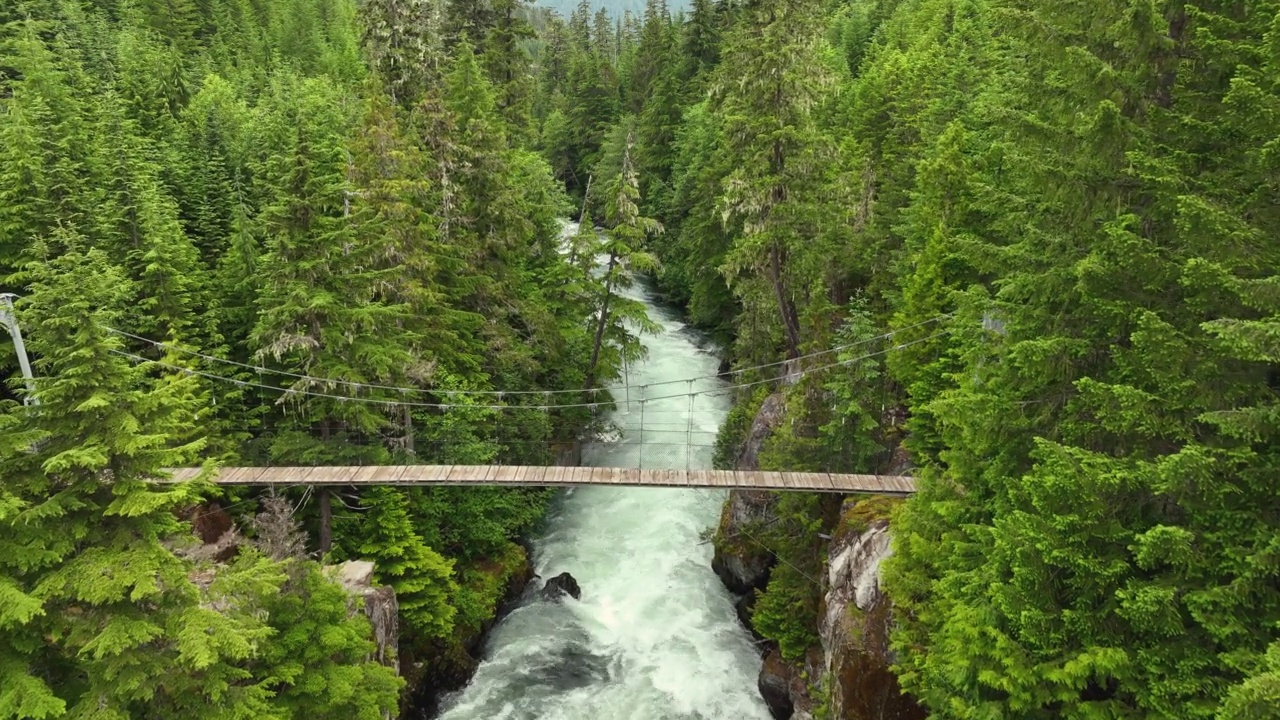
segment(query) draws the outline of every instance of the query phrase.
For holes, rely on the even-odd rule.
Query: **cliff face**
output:
[[[880,586],[880,566],[892,552],[889,517],[897,499],[859,496],[845,498],[839,520],[831,531],[827,572],[821,579],[823,600],[816,623],[821,645],[811,647],[802,663],[788,663],[773,646],[766,649],[758,686],[774,717],[780,720],[914,720],[927,717],[911,696],[903,694],[890,668],[894,659],[888,640],[892,624],[892,603]],[[737,594],[746,594],[739,604],[739,617],[749,623],[749,605],[755,591],[765,588],[775,558],[750,539],[751,529],[774,521],[775,494],[766,492],[732,491],[724,506],[715,539],[715,552],[712,567],[728,589]],[[756,416],[738,459],[737,469],[758,469],[759,450],[784,417],[784,397],[779,393],[767,398]],[[906,462],[900,451],[892,460],[899,473]]]
[[[775,494],[763,491],[731,490],[723,509],[715,539],[712,569],[730,591],[736,594],[747,594],[753,589],[764,590],[774,559],[771,554],[759,544],[750,539],[751,527],[758,527],[774,520]],[[785,411],[785,399],[782,393],[774,393],[765,400],[753,421],[742,450],[735,463],[736,468],[742,470],[758,470],[758,454],[765,441],[781,421]]]
[[[825,663],[823,690],[832,718],[855,720],[911,720],[926,717],[912,698],[902,693],[896,678],[889,668],[895,659],[888,643],[892,620],[892,604],[880,587],[880,565],[892,553],[889,523],[882,515],[889,504],[872,499],[848,502],[841,529],[833,536],[826,579],[825,612],[818,623]]]

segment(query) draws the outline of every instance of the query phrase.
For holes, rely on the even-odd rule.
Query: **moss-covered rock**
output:
[[[714,551],[711,568],[732,593],[741,594],[766,587],[774,559],[768,549],[752,538],[759,534],[762,527],[774,519],[772,511],[776,501],[774,493],[757,491],[731,490],[729,497],[723,506],[720,521],[713,539]]]

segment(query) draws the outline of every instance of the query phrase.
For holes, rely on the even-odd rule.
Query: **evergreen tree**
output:
[[[693,0],[689,13],[686,18],[681,37],[680,70],[681,87],[686,88],[685,102],[700,100],[695,94],[703,90],[711,72],[719,60],[720,22],[712,0]]]
[[[496,93],[497,106],[511,135],[518,140],[526,138],[531,128],[532,94],[533,87],[529,58],[520,44],[533,36],[533,30],[522,17],[527,10],[523,0],[493,0],[495,22],[484,43],[483,63]]]
[[[632,158],[633,140],[628,137],[622,160],[621,171],[608,189],[609,201],[606,214],[608,229],[599,253],[607,256],[601,293],[595,308],[596,325],[585,388],[594,389],[600,374],[601,352],[608,347],[616,350],[618,362],[612,363],[615,369],[624,359],[634,361],[642,355],[643,347],[627,328],[628,323],[638,326],[641,331],[656,332],[656,327],[647,315],[643,303],[620,295],[619,291],[629,288],[633,283],[632,271],[654,270],[658,266],[654,257],[643,249],[648,237],[662,232],[662,227],[656,220],[641,216],[639,206],[640,198],[639,183]],[[598,253],[582,253],[593,257]]]
[[[442,70],[443,42],[442,38],[444,15],[440,0],[372,0],[361,5],[361,18],[363,27],[362,46],[373,70],[380,77],[393,100],[407,107],[413,106],[427,89],[439,80]]]
[[[803,254],[814,249],[803,241],[818,234],[820,181],[818,165],[829,144],[815,123],[813,111],[829,82],[825,69],[823,42],[817,30],[817,3],[766,0],[747,8],[748,15],[725,41],[715,108],[724,118],[727,143],[735,168],[724,181],[723,212],[742,221],[743,236],[727,255],[724,269],[740,297],[751,296],[752,306],[767,307],[764,293],[771,294],[775,316],[780,321],[783,343],[790,358],[799,357],[802,341],[798,303],[802,302],[804,281],[796,276],[795,265],[803,263]]]
[[[3,83],[4,97],[0,98],[0,172],[0,276],[6,278],[19,268],[37,238],[48,238],[57,226],[81,229],[90,216],[85,174],[86,156],[93,148],[75,83],[75,68],[69,72],[55,54],[38,33],[39,24],[25,20],[5,43],[0,65],[5,68]]]
[[[452,563],[424,544],[410,521],[407,501],[402,491],[394,488],[373,488],[364,494],[363,501],[367,508],[359,528],[350,528],[359,534],[360,542],[352,556],[376,561],[376,581],[394,587],[400,613],[414,640],[446,637],[452,632],[455,609],[448,601],[458,590],[452,576]]]
[[[204,443],[198,439],[175,446],[171,438],[191,435],[190,383],[163,383],[144,390],[142,372],[121,355],[120,342],[104,328],[115,323],[130,287],[99,251],[80,252],[83,240],[67,235],[58,244],[71,249],[52,261],[31,266],[32,295],[24,307],[26,322],[42,329],[30,342],[42,378],[35,391],[36,406],[8,410],[27,430],[3,457],[7,504],[0,528],[0,546],[7,547],[2,576],[13,606],[6,602],[5,635],[26,661],[4,663],[6,693],[0,693],[6,717],[49,717],[63,714],[124,718],[171,693],[191,692],[214,704],[230,679],[238,679],[234,664],[247,658],[261,634],[251,619],[219,614],[200,606],[200,593],[188,576],[188,566],[166,547],[184,531],[172,510],[193,498],[193,486],[157,487],[148,481],[161,476],[164,468],[190,464]]]
[[[1038,59],[1003,69],[997,117],[1020,119],[986,130],[1010,163],[990,163],[970,186],[1002,192],[986,237],[958,244],[966,264],[996,280],[959,298],[956,383],[924,404],[941,428],[939,461],[921,471],[920,493],[904,511],[889,587],[905,621],[896,643],[914,649],[902,668],[903,683],[943,717],[1014,714],[1020,717],[1216,717],[1228,687],[1245,688],[1248,674],[1263,671],[1280,604],[1271,572],[1258,570],[1274,552],[1276,494],[1259,479],[1275,472],[1274,443],[1248,428],[1274,410],[1274,354],[1256,344],[1267,325],[1253,288],[1269,286],[1277,249],[1261,244],[1244,253],[1236,241],[1270,226],[1273,215],[1253,212],[1256,194],[1225,189],[1254,170],[1232,155],[1263,139],[1250,133],[1227,138],[1231,101],[1258,102],[1262,97],[1249,86],[1261,61],[1239,62],[1263,34],[1202,8],[1182,6],[1129,23],[1131,8],[1099,3],[1073,8],[1046,1],[1013,16],[1010,57]],[[1231,266],[1263,282],[1234,281]]]

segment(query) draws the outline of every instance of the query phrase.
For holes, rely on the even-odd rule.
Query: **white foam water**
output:
[[[761,660],[748,633],[736,619],[731,598],[710,569],[711,547],[702,537],[717,522],[724,492],[689,489],[586,487],[565,491],[554,505],[542,535],[533,541],[535,571],[545,579],[569,571],[581,585],[581,600],[532,600],[507,616],[489,635],[482,663],[468,687],[444,700],[441,720],[767,720],[770,716],[755,687]],[[706,379],[616,393],[620,405],[610,418],[620,431],[584,450],[584,464],[597,467],[709,468],[714,436],[728,409],[728,397],[706,395],[639,401],[723,387],[718,379]],[[643,300],[664,331],[644,338],[649,358],[628,369],[630,385],[641,385],[715,375],[718,359],[698,346],[699,339],[671,310],[658,306],[650,289],[637,284],[633,296]]]

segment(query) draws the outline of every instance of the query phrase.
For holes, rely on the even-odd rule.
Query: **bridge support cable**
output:
[[[224,365],[258,372],[260,378],[263,372],[294,379],[306,385],[320,387],[344,387],[359,391],[383,390],[405,394],[419,394],[449,397],[460,396],[494,397],[543,395],[548,401],[552,395],[567,395],[583,392],[577,389],[539,390],[453,390],[438,388],[391,386],[368,382],[360,382],[331,378],[321,378],[280,369],[274,369],[235,361],[206,354],[181,345],[162,342],[114,328],[103,326],[107,331],[165,351],[194,356],[214,365]],[[727,373],[649,383],[641,386],[629,385],[629,376],[624,384],[613,391],[628,391],[632,388],[654,388],[683,383],[689,380],[697,381],[719,379],[726,375],[733,377],[793,364],[849,350],[883,340],[891,340],[899,334],[914,329],[951,319],[955,313],[944,313],[926,320],[872,337],[810,353],[795,358],[731,370]],[[933,339],[950,331],[945,330],[926,339]],[[818,369],[847,363],[821,365]],[[558,407],[570,407],[569,403],[561,403]],[[915,344],[920,341],[913,341],[899,347]]]

